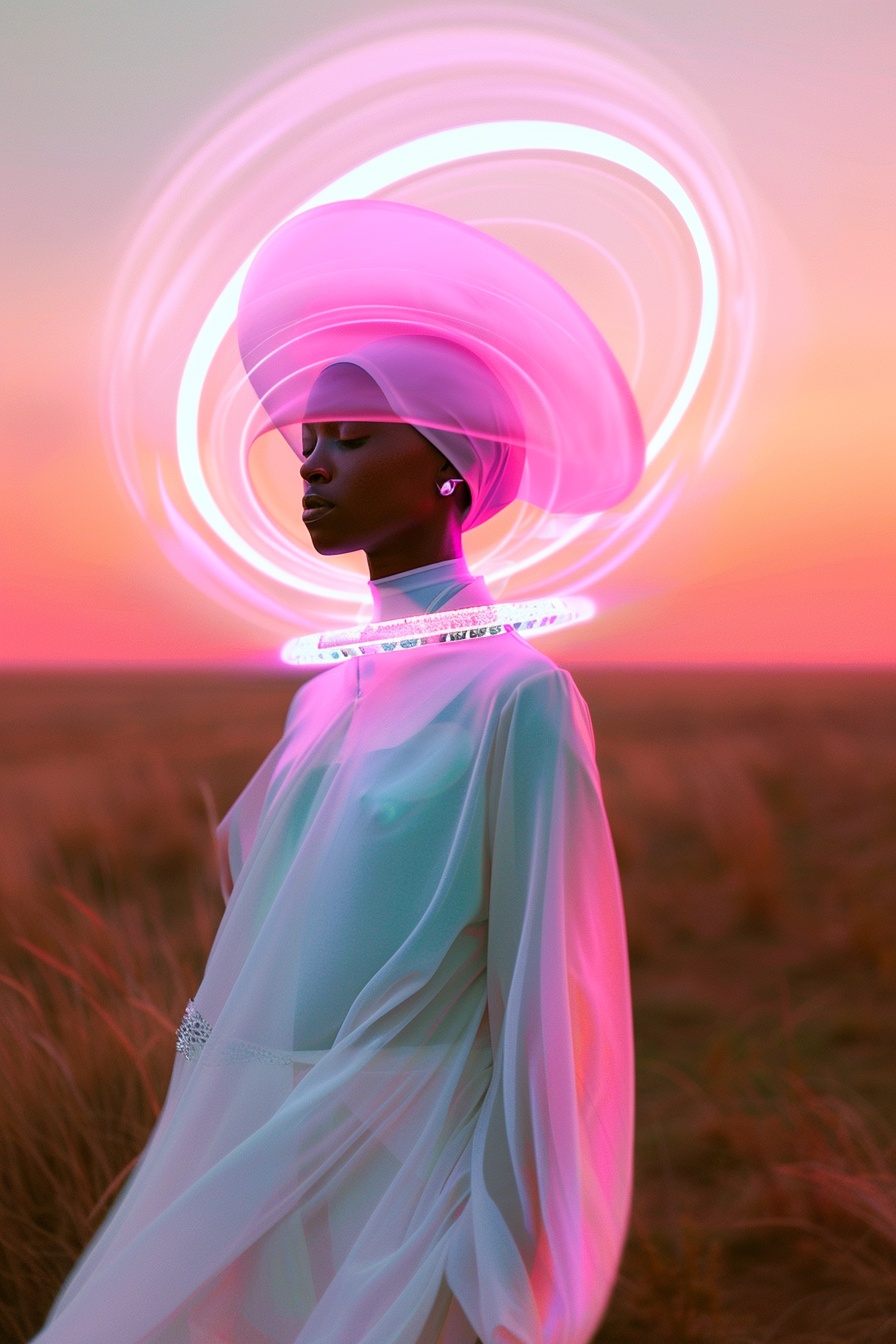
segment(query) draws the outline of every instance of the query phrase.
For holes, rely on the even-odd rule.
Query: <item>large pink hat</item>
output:
[[[266,240],[251,264],[240,297],[237,330],[243,364],[269,419],[260,432],[276,427],[298,453],[311,388],[325,367],[353,363],[368,373],[383,393],[362,417],[357,407],[346,408],[346,417],[410,422],[441,449],[470,486],[472,504],[463,527],[478,525],[517,497],[553,512],[587,514],[615,505],[633,489],[644,467],[644,435],[630,386],[600,332],[571,296],[543,270],[503,243],[473,227],[419,207],[378,200],[352,200],[316,208],[287,221]]]

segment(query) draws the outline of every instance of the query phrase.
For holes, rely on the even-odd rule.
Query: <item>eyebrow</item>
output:
[[[332,429],[337,431],[348,426],[357,426],[371,429],[375,427],[379,422],[358,419],[344,419],[339,421],[331,420],[307,420],[302,422],[302,431],[313,426],[322,426],[324,430]]]
[[[306,441],[306,429],[311,432],[316,426],[324,431],[324,437],[352,439],[368,437],[374,428],[377,422],[357,420],[343,420],[339,421],[325,420],[318,421],[303,421],[301,426],[303,449]],[[362,429],[361,433],[344,434],[340,436],[339,432],[349,428]]]

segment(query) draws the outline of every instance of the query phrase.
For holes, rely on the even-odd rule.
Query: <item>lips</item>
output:
[[[332,510],[334,506],[331,502],[312,492],[306,492],[303,498],[303,504],[302,521],[307,524],[312,523],[322,518]]]

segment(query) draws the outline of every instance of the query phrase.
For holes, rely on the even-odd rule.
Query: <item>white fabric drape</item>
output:
[[[177,1054],[166,1102],[146,1148],[108,1217],[67,1281],[37,1341],[54,1344],[473,1344],[585,1344],[595,1329],[615,1277],[629,1211],[633,1113],[631,1020],[623,918],[615,861],[599,790],[588,712],[569,676],[514,634],[354,659],[310,679],[292,700],[285,733],[222,823],[234,884],[194,1003],[212,1032],[191,1059]],[[483,586],[452,564],[432,567],[421,598],[421,571],[382,586],[410,610],[483,601]]]

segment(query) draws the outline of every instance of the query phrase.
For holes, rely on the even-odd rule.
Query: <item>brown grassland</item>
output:
[[[896,1337],[896,676],[887,673],[619,671],[578,676],[592,710],[605,795],[621,868],[629,928],[638,1062],[636,1185],[629,1243],[599,1344],[710,1342],[716,1344],[886,1344]],[[19,1343],[36,1332],[67,1270],[101,1219],[144,1143],[168,1084],[176,1024],[199,979],[222,908],[215,875],[211,829],[277,738],[295,682],[270,676],[134,674],[8,675],[0,681],[0,1340]]]

